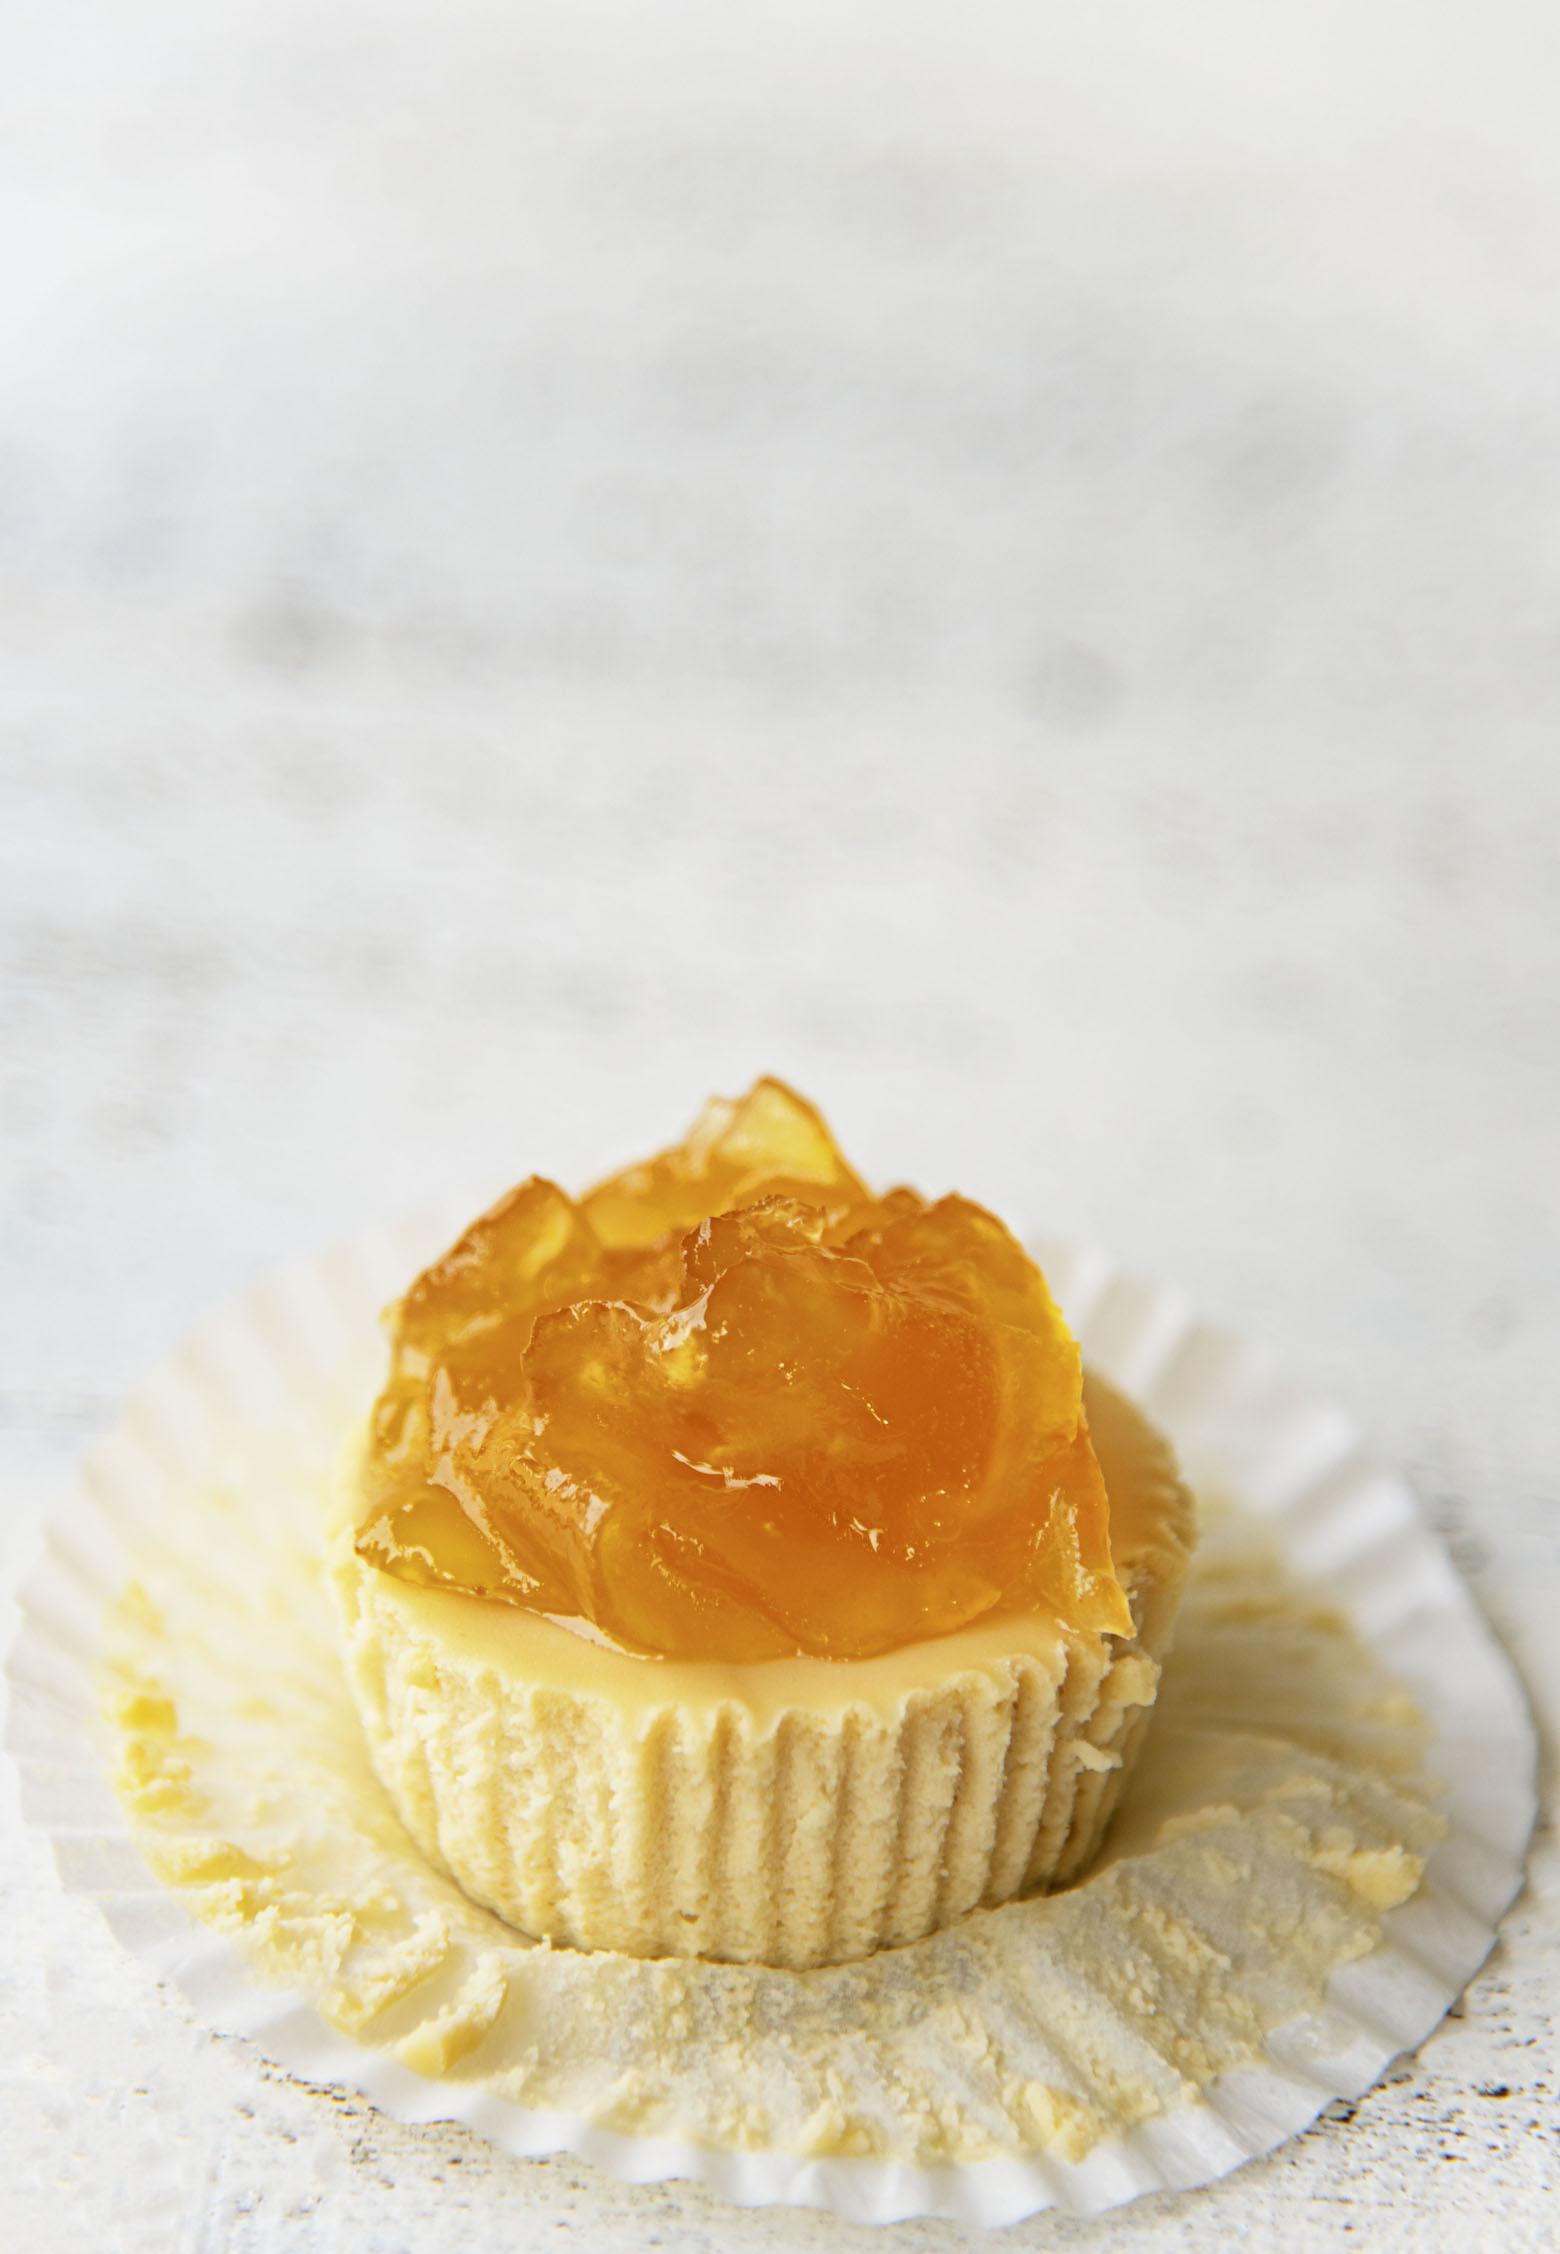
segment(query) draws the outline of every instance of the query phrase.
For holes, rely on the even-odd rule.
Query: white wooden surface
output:
[[[1560,1712],[1560,1223],[1556,1171],[1560,846],[1560,158],[1549,123],[1559,45],[1527,8],[1117,9],[1086,25],[1011,7],[557,7],[64,1],[7,27],[0,118],[5,349],[0,354],[0,1258],[0,1561],[14,1579],[77,1451],[194,1317],[270,1262],[455,1184],[479,1196],[532,1166],[579,1178],[681,1125],[704,1093],[773,1066],[818,1094],[869,1171],[970,1189],[1019,1219],[1102,1238],[1331,1387],[1414,1475],[1553,1725]],[[516,2167],[453,2135],[402,2131],[203,2035],[54,1886],[5,1777],[0,1825],[0,2236],[36,2249],[803,2249],[867,2239],[824,2219],[607,2186],[569,2163]],[[1455,2019],[1356,2110],[1208,2194],[1011,2234],[1015,2246],[1540,2249],[1555,2243],[1560,1873],[1547,1828],[1504,1946]],[[887,2241],[930,2251],[959,2234],[920,2224]]]

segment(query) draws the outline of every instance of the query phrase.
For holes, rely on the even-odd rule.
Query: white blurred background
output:
[[[971,1191],[1022,1223],[1093,1237],[1278,1347],[1407,1464],[1541,1695],[1555,1701],[1560,1333],[1560,30],[1533,6],[1137,4],[1079,13],[998,1],[762,7],[495,0],[57,0],[0,18],[0,1464],[0,1556],[17,1571],[74,1452],[190,1322],[265,1266],[456,1186],[479,1199],[536,1167],[574,1183],[679,1131],[706,1093],[779,1069],[819,1100],[870,1174]],[[58,2136],[17,2096],[34,2244],[142,2244],[80,2110],[114,1981],[120,2046],[197,2121],[173,2245],[271,2245],[296,2207],[326,2245],[373,2245],[357,2177],[276,2201],[272,2116],[235,2139],[232,2091],[176,2064],[157,2004],[61,1908],[12,1823],[20,2024],[63,2108]],[[1336,2244],[1361,2183],[1316,2153],[1260,2171],[1293,2246]],[[1442,2243],[1560,2188],[1553,2158],[1516,2123]],[[647,2210],[582,2178],[580,2225],[636,2247]],[[809,2222],[709,2214],[720,2245],[825,2244]],[[1385,2152],[1418,2120],[1401,2091],[1381,2117]],[[1480,2071],[1466,2049],[1440,2071],[1452,2105]],[[1551,1879],[1530,1950],[1559,1948]],[[1250,2230],[1238,2185],[1205,2211]],[[94,1946],[90,2011],[67,1968]]]

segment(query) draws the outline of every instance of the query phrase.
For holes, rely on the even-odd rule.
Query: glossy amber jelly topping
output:
[[[678,1658],[747,1662],[798,1653],[865,1658],[1004,1612],[1050,1610],[1075,1627],[1131,1634],[1132,1621],[1111,1564],[1107,1498],[1083,1417],[1080,1354],[1035,1264],[991,1213],[956,1195],[930,1203],[906,1188],[873,1198],[846,1164],[818,1113],[778,1081],[762,1079],[741,1102],[713,1101],[682,1145],[606,1181],[579,1200],[533,1176],[476,1221],[392,1311],[393,1371],[374,1413],[357,1547],[364,1560],[412,1582],[442,1584],[583,1624],[628,1649]]]

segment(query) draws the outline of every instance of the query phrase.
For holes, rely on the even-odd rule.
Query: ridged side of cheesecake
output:
[[[349,1496],[331,1542],[329,1578],[341,1618],[347,1669],[376,1769],[414,1840],[469,1893],[524,1932],[572,1947],[805,1967],[854,1959],[943,1927],[973,1908],[1068,1879],[1096,1854],[1156,1690],[1192,1539],[1192,1506],[1164,1443],[1120,1397],[1091,1381],[1087,1409],[1111,1500],[1113,1556],[1139,1631],[1133,1639],[1072,1630],[1047,1615],[1012,1616],[867,1661],[779,1660],[746,1667],[646,1660],[600,1646],[550,1620],[455,1592],[414,1587],[361,1561],[353,1551]]]

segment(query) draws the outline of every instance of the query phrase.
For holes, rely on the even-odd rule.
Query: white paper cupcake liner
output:
[[[350,2085],[402,2122],[457,2120],[516,2156],[573,2152],[626,2183],[691,2177],[737,2205],[813,2205],[863,2223],[931,2216],[1001,2226],[1048,2207],[1093,2214],[1149,2191],[1204,2185],[1304,2129],[1330,2100],[1362,2094],[1394,2056],[1422,2042],[1483,1960],[1517,1887],[1534,1813],[1535,1736],[1516,1678],[1401,1480],[1369,1459],[1346,1415],[1287,1383],[1259,1351],[1194,1317],[1177,1294],[1122,1274],[1098,1251],[1044,1243],[1038,1255],[1091,1363],[1137,1399],[1172,1438],[1194,1487],[1225,1496],[1263,1529],[1288,1571],[1307,1579],[1418,1704],[1430,1729],[1424,1768],[1444,1786],[1445,1837],[1431,1850],[1418,1892],[1383,1918],[1381,1945],[1328,1980],[1325,2005],[1276,2027],[1261,2059],[1071,2163],[1050,2153],[931,2167],[859,2158],[806,2159],[782,2150],[720,2150],[678,2139],[620,2134],[574,2115],[528,2110],[474,2086],[423,2077],[333,2028],[304,2001],[259,1984],[239,1950],[194,1920],[145,1865],[105,1774],[102,1693],[106,1615],[165,1520],[171,1490],[216,1489],[260,1447],[297,1482],[318,1476],[379,1385],[383,1350],[376,1313],[465,1218],[434,1215],[279,1275],[217,1317],[131,1402],[119,1427],[86,1461],[79,1490],[59,1513],[21,1598],[22,1626],[10,1659],[9,1746],[20,1766],[25,1813],[49,1837],[63,1884],[96,1900],[119,1940],[182,1990],[212,2029],[252,2039],[278,2065],[311,2083]]]

